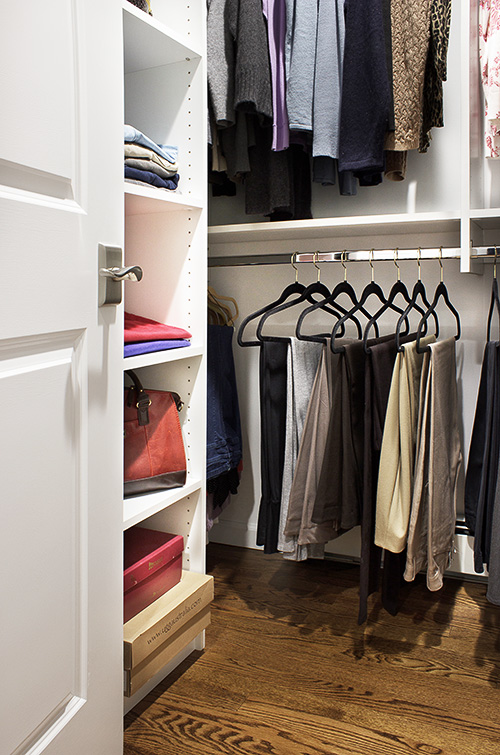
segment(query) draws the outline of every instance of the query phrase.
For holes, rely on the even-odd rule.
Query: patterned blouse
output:
[[[486,157],[493,158],[500,158],[500,0],[479,0],[479,55],[481,75],[484,95],[485,133]]]

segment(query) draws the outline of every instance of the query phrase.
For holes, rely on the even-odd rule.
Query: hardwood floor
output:
[[[404,588],[401,611],[395,618],[385,612],[376,595],[371,598],[368,623],[357,626],[359,567],[330,561],[286,562],[278,555],[268,556],[256,551],[212,544],[207,549],[208,572],[214,574],[216,595],[204,652],[193,654],[126,717],[124,755],[500,755],[500,609],[485,601],[485,585],[447,579],[441,592],[429,593],[422,578]]]

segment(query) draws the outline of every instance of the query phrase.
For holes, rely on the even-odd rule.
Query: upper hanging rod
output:
[[[400,248],[363,250],[364,251],[348,250],[317,252],[298,252],[292,253],[261,254],[238,256],[208,257],[208,267],[290,264],[293,256],[293,263],[350,262],[364,262],[389,260],[393,261],[397,257],[398,261],[410,260],[449,259],[459,259],[461,255],[461,249],[457,247],[435,247],[431,248],[422,248],[404,249]],[[494,259],[496,251],[496,246],[483,246],[481,247],[471,247],[470,253],[471,259],[482,259],[489,258]],[[500,258],[500,245],[497,251]]]

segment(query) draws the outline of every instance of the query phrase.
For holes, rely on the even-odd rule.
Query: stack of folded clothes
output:
[[[170,190],[176,190],[179,182],[178,166],[177,164],[178,148],[174,146],[157,144],[144,134],[132,126],[124,125],[125,179],[137,183],[143,183]]]
[[[124,357],[189,346],[191,335],[188,331],[182,328],[168,325],[137,315],[125,312],[124,319]]]

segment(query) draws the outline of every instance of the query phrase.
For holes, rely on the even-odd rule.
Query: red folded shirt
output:
[[[182,328],[160,323],[156,321],[137,315],[125,312],[124,315],[124,339],[125,343],[160,340],[181,339],[191,338],[191,334]]]

